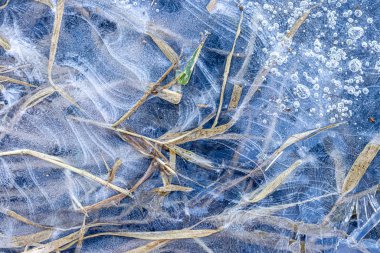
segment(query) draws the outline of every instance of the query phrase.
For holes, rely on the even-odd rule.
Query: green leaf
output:
[[[179,73],[176,74],[177,78],[179,76],[178,80],[177,82],[182,85],[187,85],[190,79],[201,51],[207,38],[208,34],[206,34],[202,40],[200,44],[194,52],[189,61],[187,62],[185,67],[183,71]]]

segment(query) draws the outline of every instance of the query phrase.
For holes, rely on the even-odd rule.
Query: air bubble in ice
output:
[[[361,70],[362,66],[362,64],[360,60],[358,59],[353,59],[348,63],[349,69],[353,72],[357,72]]]
[[[299,98],[303,99],[306,99],[310,97],[310,92],[309,88],[302,84],[298,84],[295,88],[294,90],[295,96],[296,94]]]
[[[348,34],[351,39],[356,40],[362,37],[364,33],[364,32],[363,28],[359,27],[352,27],[348,30]]]

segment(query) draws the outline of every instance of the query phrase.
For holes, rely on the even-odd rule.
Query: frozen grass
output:
[[[323,252],[354,250],[376,252],[379,247],[378,153],[380,149],[378,101],[380,69],[380,46],[376,13],[380,4],[341,1],[241,1],[179,1],[175,0],[139,1],[93,1],[51,0],[27,1],[16,0],[1,2],[0,57],[1,118],[0,147],[0,249],[11,252]]]

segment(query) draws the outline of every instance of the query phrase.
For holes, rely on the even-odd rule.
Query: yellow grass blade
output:
[[[75,249],[75,253],[80,253],[80,252],[82,248],[84,238],[84,234],[85,234],[87,229],[86,228],[86,216],[84,216],[83,222],[80,230],[79,231],[79,237],[76,248]]]
[[[79,106],[74,99],[61,88],[59,86],[55,85],[53,80],[52,77],[52,72],[55,60],[56,53],[58,45],[59,38],[61,27],[62,20],[64,11],[64,0],[57,0],[57,2],[55,10],[55,16],[54,21],[53,32],[51,40],[50,51],[49,55],[48,68],[48,79],[51,85],[67,100],[72,104],[79,108],[81,108]]]
[[[162,145],[166,144],[165,143],[155,139],[153,139],[149,137],[138,134],[134,132],[129,131],[122,129],[114,127],[111,125],[106,124],[82,118],[76,117],[69,117],[69,118],[77,121],[86,123],[99,127],[107,129],[120,133],[131,136],[135,137],[155,143]]]
[[[156,96],[169,102],[176,105],[180,103],[182,98],[182,93],[181,93],[167,89],[162,89]]]
[[[0,156],[9,156],[22,155],[20,156],[28,155],[32,156],[53,164],[85,177],[96,182],[116,191],[124,194],[131,197],[131,193],[127,190],[112,184],[86,171],[72,166],[62,162],[62,161],[54,157],[47,155],[43,153],[31,150],[25,149],[21,149],[19,150],[0,152]]]
[[[38,87],[36,86],[31,84],[23,81],[12,78],[5,76],[0,76],[0,83],[3,82],[7,82],[21,85],[29,87]]]
[[[46,228],[50,229],[51,227],[38,224],[19,214],[11,210],[3,208],[0,208],[0,212],[21,222],[35,227],[42,228],[46,229]]]
[[[122,164],[122,160],[121,159],[117,159],[116,161],[110,170],[108,175],[108,179],[107,181],[111,183],[115,178],[116,173],[119,168]]]
[[[153,191],[157,193],[164,194],[166,193],[178,191],[183,192],[190,192],[194,190],[192,188],[176,185],[170,184],[165,186],[153,189]]]
[[[11,46],[8,40],[5,38],[1,36],[0,37],[0,46],[2,47],[7,51],[11,49]]]
[[[2,5],[0,6],[0,10],[4,9],[5,8],[6,8],[10,1],[11,0],[6,0],[6,2]]]
[[[214,10],[217,3],[217,0],[210,0],[206,8],[208,12],[212,12]]]
[[[179,57],[175,51],[163,40],[160,38],[149,32],[147,32],[147,36],[148,34],[151,38],[164,54],[169,60],[171,62],[174,64],[178,62],[179,61]]]
[[[22,106],[23,110],[29,109],[30,108],[36,105],[41,102],[46,98],[54,93],[55,91],[54,87],[47,87],[40,90],[31,96],[26,100]]]
[[[341,191],[343,195],[348,193],[352,191],[358,184],[361,179],[376,156],[380,149],[380,134],[377,134],[365,147],[359,155],[352,166],[350,170],[345,178]]]
[[[176,66],[177,62],[173,63],[159,79],[156,83],[152,83],[150,84],[148,89],[144,92],[143,96],[123,115],[114,123],[112,125],[113,127],[117,127],[130,117],[133,113],[135,113],[138,109],[149,97],[152,93],[156,91],[159,86],[174,68]]]
[[[269,164],[270,163],[277,157],[287,148],[298,142],[311,137],[321,132],[341,125],[346,123],[337,123],[335,124],[329,125],[324,127],[318,128],[304,132],[292,135],[274,152],[268,160]]]
[[[219,232],[222,230],[216,229],[192,230],[186,229],[181,230],[158,231],[154,232],[106,232],[94,234],[85,237],[82,239],[87,239],[102,236],[112,236],[127,237],[145,240],[151,240],[155,241],[160,240],[168,240],[185,239],[206,237]],[[53,251],[72,242],[77,240],[80,236],[80,230],[62,238],[34,248],[24,252],[27,253],[44,253]]]
[[[180,156],[184,159],[199,166],[203,168],[209,169],[213,169],[214,167],[212,161],[209,160],[188,150],[187,150],[175,145],[170,145],[169,148],[175,152],[178,156]]]
[[[58,239],[50,242],[46,244],[40,245],[32,249],[23,252],[26,253],[45,253],[52,252],[67,244],[68,244],[78,239],[80,235],[80,231],[78,231]]]
[[[230,70],[232,59],[235,49],[237,40],[240,35],[241,30],[241,26],[243,19],[244,15],[242,11],[240,17],[240,18],[237,29],[232,48],[226,60],[225,68],[223,76],[223,80],[219,102],[219,106],[218,107],[216,116],[213,124],[212,127],[213,129],[218,123],[218,122],[223,104],[224,96],[225,91]]]
[[[280,174],[273,180],[262,187],[253,193],[251,194],[255,196],[248,201],[254,203],[255,203],[265,198],[276,190],[289,176],[292,172],[302,164],[302,160],[297,160],[296,162],[292,164],[289,168]]]
[[[169,240],[184,239],[197,238],[206,237],[212,235],[221,231],[222,230],[216,229],[193,230],[187,229],[181,230],[158,231],[152,232],[107,232],[95,234],[85,237],[86,239],[101,236],[108,236],[106,235],[114,236],[127,237],[145,240]]]
[[[243,88],[242,87],[240,84],[234,84],[233,89],[232,95],[229,103],[228,110],[232,110],[237,108],[239,103]]]
[[[292,39],[296,33],[302,25],[306,21],[312,10],[318,6],[318,5],[310,9],[305,12],[294,24],[286,34],[286,36],[288,39]]]
[[[6,248],[14,248],[30,246],[31,245],[45,241],[51,238],[52,234],[53,234],[54,230],[47,229],[36,233],[23,235],[19,236],[15,236],[10,238],[2,238],[0,235],[0,243],[1,247]]]
[[[54,8],[54,7],[50,0],[35,0],[35,1],[46,5],[52,9]]]
[[[150,242],[144,245],[134,249],[130,250],[129,250],[123,253],[148,253],[154,250],[156,250],[165,245],[169,242],[171,241],[169,240],[158,240],[156,241]]]

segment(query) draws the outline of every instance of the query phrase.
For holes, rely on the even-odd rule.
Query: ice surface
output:
[[[210,1],[200,0],[51,0],[12,0],[0,2],[4,7],[0,12],[0,116],[0,251],[5,252],[56,252],[123,252],[147,245],[160,252],[379,252],[380,214],[378,187],[380,177],[378,152],[379,148],[380,96],[380,0],[246,1],[218,0],[210,12],[205,8]],[[180,57],[179,63],[162,83],[167,84],[183,70],[204,38],[205,42],[187,85],[176,84],[169,90],[183,96],[179,104],[172,104],[154,90],[143,104],[119,128],[128,132],[137,133],[146,139],[115,131],[111,125],[130,109],[172,64],[149,34],[166,42]],[[163,240],[144,240],[131,236],[99,235],[104,232],[149,232],[179,230],[213,229],[216,233],[198,238]],[[231,50],[242,11],[244,15],[226,86],[218,127],[212,127],[218,107],[226,61]],[[91,208],[94,204],[118,194],[107,182],[109,171],[117,159],[123,161],[110,185],[133,190],[133,198],[124,196],[98,208]],[[48,65],[54,26],[62,1],[64,10],[52,75],[53,84],[49,79]],[[228,108],[234,85],[242,86],[242,94],[237,108]],[[48,249],[43,244],[49,245],[84,228],[84,239],[78,234],[66,242]],[[357,183],[350,191],[348,176],[354,168],[363,171],[352,174]],[[163,195],[161,187],[169,183],[181,187]],[[100,178],[96,181],[72,169],[68,164]],[[36,235],[43,232],[49,235],[39,239]],[[64,93],[74,99],[78,105],[73,104]],[[182,139],[176,142],[169,142],[180,135]],[[40,152],[35,156],[25,149]],[[252,201],[259,194],[260,200]]]

